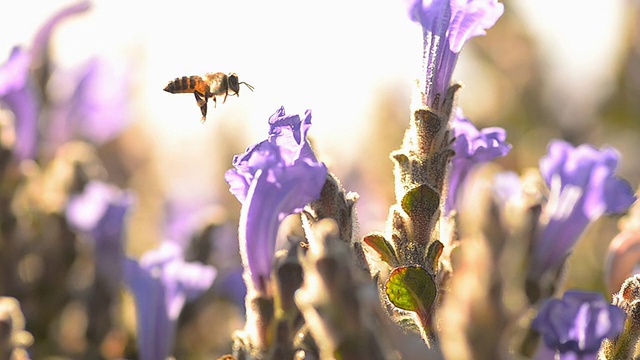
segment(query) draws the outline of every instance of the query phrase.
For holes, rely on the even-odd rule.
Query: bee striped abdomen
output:
[[[199,89],[203,82],[202,78],[199,76],[183,76],[183,77],[175,79],[167,84],[164,90],[170,93],[189,93]]]

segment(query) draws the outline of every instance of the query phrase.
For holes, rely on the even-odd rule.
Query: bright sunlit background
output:
[[[216,153],[234,154],[265,137],[267,117],[282,105],[291,113],[312,109],[314,125],[311,132],[316,150],[334,173],[348,185],[349,169],[356,162],[379,162],[390,170],[390,160],[370,156],[362,149],[372,149],[371,130],[368,126],[381,110],[380,104],[390,97],[399,101],[407,116],[411,88],[420,65],[421,42],[419,26],[408,21],[401,1],[346,1],[190,1],[96,0],[90,13],[64,21],[53,35],[53,55],[60,65],[72,69],[96,54],[112,62],[117,70],[130,70],[134,86],[132,114],[147,134],[158,165],[164,191],[172,196],[214,199],[228,195],[222,176],[232,159],[222,160]],[[544,99],[556,109],[557,120],[568,129],[583,126],[588,119],[579,115],[592,112],[609,92],[619,65],[627,19],[622,0],[579,2],[568,0],[507,1],[507,8],[531,35],[544,69]],[[504,112],[503,92],[484,63],[476,60],[484,55],[473,46],[467,46],[463,52],[454,78],[465,85],[459,100],[466,115],[483,126],[491,126]],[[244,87],[239,98],[232,97],[215,109],[210,102],[208,121],[203,125],[193,96],[186,94],[174,95],[161,91],[166,83],[176,77],[217,71],[234,72],[256,88],[253,94]],[[0,3],[0,59],[6,58],[14,44],[28,45],[34,33],[49,15],[70,2],[26,0]],[[387,206],[374,205],[363,199],[358,210],[364,215],[363,233],[383,226]],[[488,35],[496,39],[500,30],[497,26]],[[395,130],[401,123],[389,125]],[[519,52],[516,47],[506,52]]]

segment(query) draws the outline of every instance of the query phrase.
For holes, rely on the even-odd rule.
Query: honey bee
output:
[[[201,110],[202,116],[201,122],[206,121],[208,99],[212,97],[215,109],[217,103],[216,96],[224,96],[222,103],[225,103],[228,95],[234,96],[239,96],[240,85],[243,84],[253,92],[254,87],[245,82],[239,82],[238,76],[234,73],[226,74],[220,72],[208,73],[203,76],[185,76],[175,79],[167,84],[163,90],[173,94],[180,93],[194,93],[197,103]]]

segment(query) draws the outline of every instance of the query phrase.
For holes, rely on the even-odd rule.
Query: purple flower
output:
[[[442,98],[449,87],[453,71],[456,64],[458,55],[465,42],[472,37],[485,34],[485,30],[493,26],[504,11],[504,6],[496,0],[411,0],[408,5],[410,18],[422,25],[424,41],[423,68],[425,79],[425,95],[426,105],[436,108],[438,104],[433,104],[437,97]]]
[[[603,340],[617,336],[623,329],[626,317],[625,311],[608,303],[602,295],[597,293],[573,290],[565,293],[562,299],[548,299],[542,305],[537,316],[532,323],[532,327],[542,335],[545,346],[560,353],[562,359],[575,358],[575,355],[588,355],[597,353]]]
[[[122,276],[122,264],[124,257],[122,242],[125,228],[124,224],[127,213],[134,200],[133,194],[129,192],[124,192],[110,185],[101,182],[93,181],[86,184],[82,194],[71,196],[66,208],[66,219],[72,227],[91,236],[94,240],[94,250],[96,261],[96,272],[107,281],[109,289],[115,293],[118,289]]]
[[[458,109],[452,122],[452,128],[455,139],[453,143],[453,147],[455,154],[451,161],[451,170],[449,178],[449,183],[448,196],[445,205],[445,214],[457,208],[457,195],[470,171],[475,165],[491,161],[499,157],[504,156],[510,151],[511,145],[505,142],[506,136],[506,132],[504,129],[497,127],[486,128],[478,131],[472,123],[462,115],[462,111]]]
[[[532,279],[537,279],[547,270],[556,271],[589,223],[597,219],[604,214],[625,212],[637,199],[628,183],[613,175],[618,163],[619,155],[612,147],[599,150],[589,145],[582,145],[575,148],[565,141],[555,140],[550,143],[548,154],[540,160],[540,169],[543,177],[550,189],[549,199],[544,209],[542,218],[543,228],[539,236],[535,239],[529,274]]]
[[[57,106],[53,114],[48,134],[48,139],[54,148],[73,138],[80,138],[98,145],[105,143],[120,134],[129,124],[131,120],[128,98],[129,94],[128,90],[129,86],[127,70],[101,59],[94,58],[75,76],[79,78],[75,89],[69,98]],[[67,76],[63,81],[69,81]]]
[[[19,47],[14,48],[7,62],[0,67],[0,103],[4,103],[14,115],[15,140],[14,153],[18,160],[35,158],[37,152],[38,124],[38,118],[40,107],[40,98],[30,72],[33,63],[42,60],[53,28],[61,21],[69,16],[86,11],[89,7],[89,1],[84,1],[63,9],[49,19],[36,35],[30,50],[25,50]]]
[[[240,249],[245,270],[250,273],[250,277],[256,290],[263,292],[267,291],[266,284],[270,276],[276,241],[277,232],[280,224],[287,215],[301,211],[304,205],[318,198],[325,181],[327,170],[324,164],[318,162],[306,139],[306,135],[311,125],[311,111],[307,109],[303,120],[297,115],[286,115],[283,106],[269,119],[270,129],[268,139],[247,149],[245,153],[234,157],[233,164],[235,168],[227,171],[224,177],[230,186],[230,190],[242,204],[239,232]]]
[[[18,160],[31,159],[35,157],[37,150],[37,122],[39,107],[39,98],[31,81],[28,76],[31,59],[30,54],[20,48],[15,47],[12,52],[7,62],[0,67],[0,103],[4,103],[14,115],[15,142],[14,149],[14,154]]]
[[[134,295],[136,305],[137,329],[137,341],[140,360],[146,360],[165,359],[170,355],[174,342],[177,319],[186,301],[194,299],[211,287],[216,275],[216,271],[213,267],[196,263],[188,263],[183,260],[182,250],[175,244],[171,242],[163,242],[160,247],[143,255],[139,262],[127,257],[124,264],[125,274],[125,282]]]

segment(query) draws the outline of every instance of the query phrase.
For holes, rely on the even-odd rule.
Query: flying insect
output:
[[[208,73],[203,76],[183,76],[175,79],[167,84],[163,90],[173,94],[180,93],[194,93],[197,103],[200,108],[202,115],[201,121],[205,123],[207,112],[207,105],[209,98],[213,99],[215,109],[217,102],[217,96],[224,96],[222,102],[225,103],[228,95],[239,96],[240,86],[243,83],[249,90],[253,91],[254,87],[245,82],[239,82],[238,76],[234,73],[226,74],[222,72]]]

